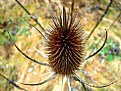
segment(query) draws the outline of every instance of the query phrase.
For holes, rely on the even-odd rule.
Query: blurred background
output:
[[[25,21],[25,19],[38,28],[44,35],[44,32],[26,13],[14,0],[0,0],[0,73],[7,77],[13,81],[17,82],[32,83],[36,83],[42,81],[47,78],[51,75],[50,69],[44,66],[42,66],[32,62],[26,58],[19,52],[17,50],[12,43],[9,37],[7,32],[4,31],[7,30],[11,33],[13,39],[18,47],[25,53],[31,57],[39,61],[44,62],[48,61],[44,54],[44,40],[40,34],[32,27]],[[106,88],[97,89],[86,86],[90,91],[121,91],[121,35],[121,0],[113,0],[113,2],[109,8],[108,12],[90,37],[85,48],[86,54],[87,56],[91,53],[100,48],[104,41],[105,29],[109,30],[108,31],[108,38],[105,47],[96,55],[92,58],[87,61],[87,63],[80,68],[81,70],[79,74],[83,79],[89,83],[97,85],[103,85],[108,84],[116,80],[119,81]],[[74,9],[77,14],[77,19],[80,19],[81,22],[85,31],[86,38],[99,20],[105,11],[111,0],[75,0],[75,7]],[[49,24],[51,24],[51,15],[55,15],[55,12],[59,12],[59,7],[61,11],[63,4],[68,10],[71,6],[71,0],[67,0],[63,3],[61,2],[65,0],[20,0],[21,2],[32,15],[36,16],[38,20],[46,30],[50,28]],[[61,91],[61,81],[60,77],[55,77],[57,78],[44,84],[40,86],[30,87],[32,86],[26,86],[20,85],[28,90],[35,91]],[[15,87],[8,82],[4,78],[0,77],[0,91],[21,91]],[[79,82],[74,82],[75,86],[73,87],[73,91],[84,91],[82,86]],[[64,91],[68,91],[66,86]]]

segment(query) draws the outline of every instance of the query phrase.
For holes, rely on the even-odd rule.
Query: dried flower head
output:
[[[53,27],[46,33],[47,37],[47,47],[49,62],[51,68],[58,74],[60,74],[66,76],[70,75],[75,73],[75,69],[76,71],[80,65],[81,65],[84,60],[83,61],[84,47],[84,42],[83,35],[84,33],[80,21],[76,21],[76,15],[71,14],[67,14],[65,7],[63,7],[63,11],[62,15],[57,16],[52,18],[53,23],[54,24],[50,26]]]

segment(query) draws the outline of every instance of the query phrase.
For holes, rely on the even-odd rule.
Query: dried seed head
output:
[[[65,9],[63,6],[63,11],[62,15],[57,16],[53,18],[52,17],[53,24],[51,25],[52,29],[48,30],[47,35],[47,39],[49,39],[45,42],[47,42],[47,47],[49,62],[51,68],[58,74],[60,74],[64,76],[68,76],[75,73],[75,70],[77,70],[79,66],[83,63],[84,46],[83,31],[82,26],[79,20],[77,23],[75,16],[76,18],[76,15],[73,15],[72,11],[71,14],[67,14]]]

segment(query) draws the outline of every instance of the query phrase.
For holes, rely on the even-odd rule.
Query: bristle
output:
[[[65,6],[64,8],[63,6],[63,11],[62,15],[56,16],[56,17],[52,19],[53,23],[54,24],[50,26],[53,28],[47,31],[50,33],[47,33],[47,47],[49,62],[50,66],[53,70],[55,72],[62,75],[67,76],[74,74],[75,72],[82,63],[84,61],[83,58],[84,50],[83,52],[84,46],[83,31],[82,26],[79,20],[77,23],[75,16],[76,18],[76,16],[72,14],[68,15],[66,12]]]

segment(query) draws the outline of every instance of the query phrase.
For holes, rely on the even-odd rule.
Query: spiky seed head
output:
[[[65,7],[63,7],[63,12],[61,16],[61,14],[57,16],[52,18],[53,24],[51,26],[52,29],[48,30],[47,35],[47,46],[46,44],[48,55],[50,67],[54,70],[53,71],[64,76],[69,76],[75,73],[75,70],[77,70],[83,62],[84,46],[85,40],[84,42],[83,35],[84,34],[83,31],[82,26],[80,22],[81,21],[76,21],[76,15],[71,14],[67,14],[66,11]]]

